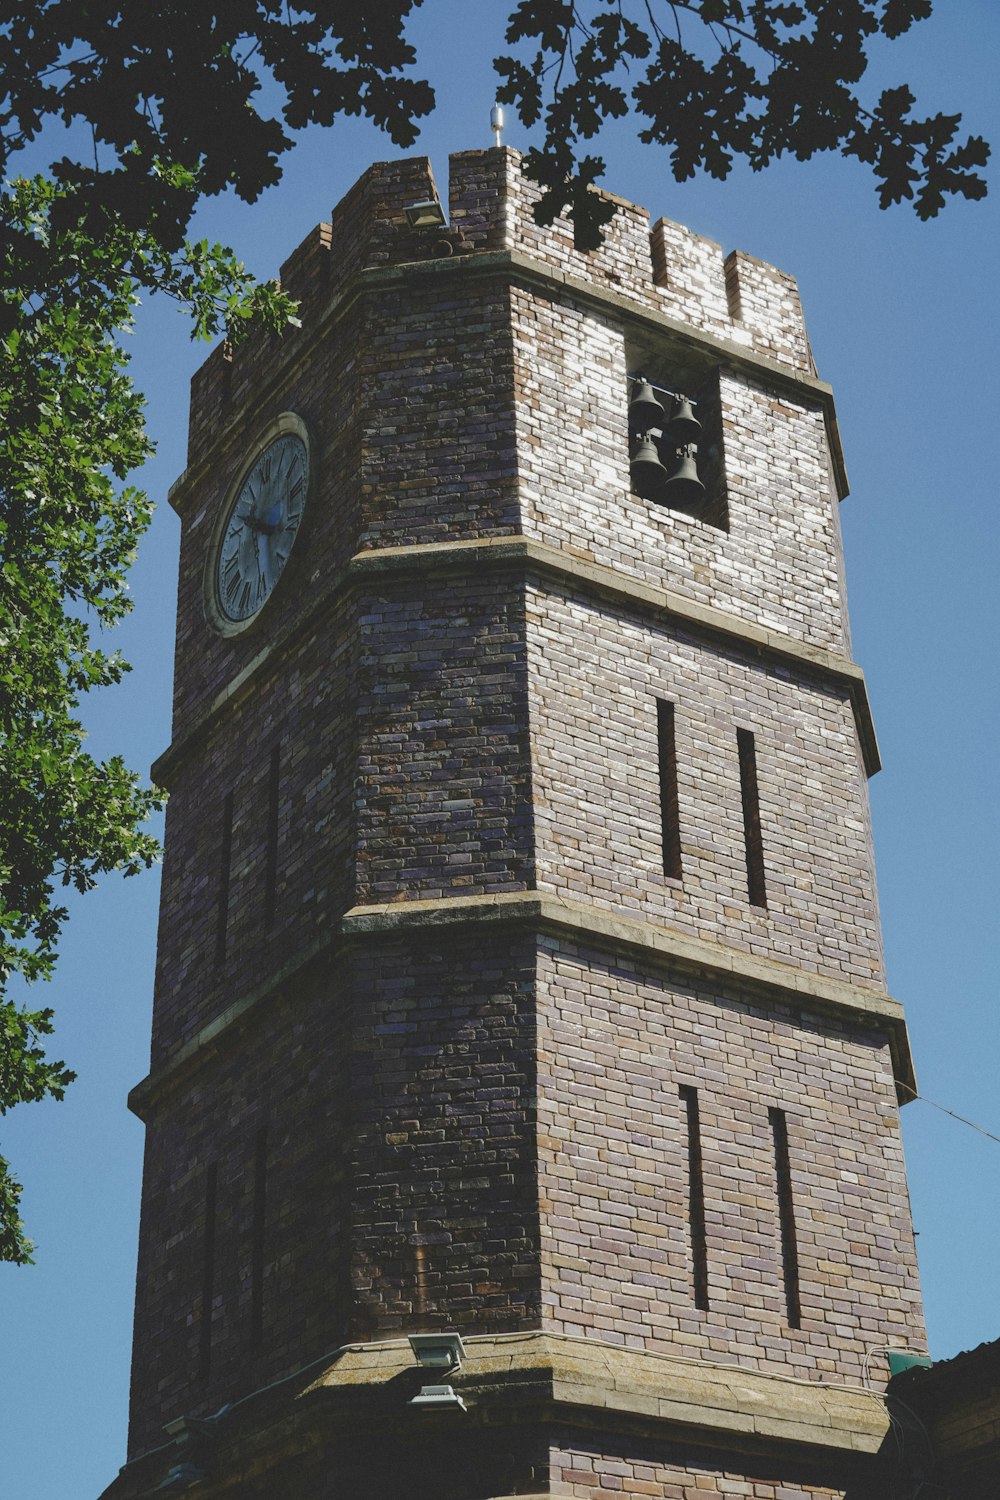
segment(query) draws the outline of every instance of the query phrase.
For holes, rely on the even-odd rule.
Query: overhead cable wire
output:
[[[911,1099],[924,1102],[964,1124],[991,1140],[1000,1144],[1000,1136],[990,1131],[965,1117],[917,1092],[909,1085],[896,1080],[897,1084],[905,1090]]]

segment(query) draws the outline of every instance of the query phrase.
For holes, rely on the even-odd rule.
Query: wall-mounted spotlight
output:
[[[209,1475],[190,1461],[175,1464],[152,1494],[182,1494],[207,1482]]]
[[[414,1334],[409,1336],[409,1341],[414,1354],[422,1369],[443,1373],[453,1373],[459,1370],[465,1353],[463,1342],[459,1333],[442,1333]],[[425,1384],[408,1403],[426,1409],[458,1408],[465,1411],[465,1403],[450,1384]]]
[[[429,1384],[421,1387],[417,1394],[410,1400],[409,1404],[428,1409],[456,1408],[466,1410],[466,1403],[450,1384]]]
[[[442,227],[446,226],[447,221],[443,206],[437,199],[420,201],[406,206],[404,210],[409,224],[411,228],[419,228]]]

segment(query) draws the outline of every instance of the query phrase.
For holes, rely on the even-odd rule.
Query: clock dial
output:
[[[252,619],[268,600],[285,566],[301,522],[309,481],[309,455],[305,442],[297,435],[285,433],[268,445],[258,456],[242,483],[227,519],[218,553],[215,584],[217,604],[225,620],[239,625]]]

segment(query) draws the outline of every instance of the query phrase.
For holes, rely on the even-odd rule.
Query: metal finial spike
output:
[[[495,103],[491,111],[490,123],[494,136],[495,145],[498,146],[502,145],[502,134],[505,122],[503,109],[499,103]]]

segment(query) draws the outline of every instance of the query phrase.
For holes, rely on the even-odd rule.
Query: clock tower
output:
[[[621,200],[600,251],[577,252],[568,224],[538,228],[517,154],[501,147],[453,156],[446,213],[425,159],[375,164],[281,269],[282,286],[302,302],[302,329],[212,354],[193,380],[188,465],[169,496],[182,521],[173,740],[154,770],[169,800],[150,1071],[129,1100],[147,1126],[128,1462],[105,1494],[484,1500],[526,1496],[859,1500],[878,1491],[886,1353],[925,1350],[897,1116],[913,1078],[901,1006],[886,993],[866,787],[879,759],[862,673],[851,658],[836,506],[847,487],[830,389],[816,375],[792,278]]]

